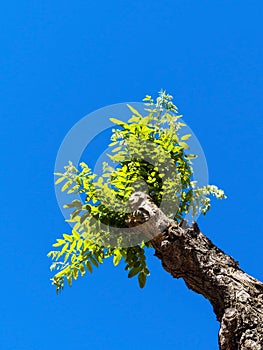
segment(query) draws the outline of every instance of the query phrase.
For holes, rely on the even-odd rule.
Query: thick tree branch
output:
[[[138,191],[130,197],[130,204],[133,211],[131,215],[130,223],[137,231],[141,231],[148,237],[152,237],[151,241],[155,249],[155,255],[161,260],[163,268],[175,278],[183,278],[188,288],[208,299],[212,305],[217,318],[221,325],[219,333],[219,345],[221,350],[258,350],[263,349],[263,284],[240,269],[236,261],[217,247],[204,235],[200,231],[196,223],[190,226],[184,221],[179,224],[169,219],[152,201],[150,197]]]

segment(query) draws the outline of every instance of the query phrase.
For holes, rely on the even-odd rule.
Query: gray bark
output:
[[[142,193],[138,192],[131,196],[130,203],[132,213],[129,220],[130,224],[137,232],[141,232],[151,239],[152,244],[155,249],[155,254],[161,261],[163,268],[175,278],[183,278],[188,288],[202,295],[210,301],[217,319],[220,323],[220,328],[218,339],[220,350],[263,350],[263,284],[247,274],[238,266],[238,262],[214,245],[205,235],[201,233],[196,223],[189,225],[184,221],[179,224],[175,221],[169,219],[152,201],[150,197]]]

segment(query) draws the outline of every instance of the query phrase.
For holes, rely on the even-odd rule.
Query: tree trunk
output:
[[[221,325],[218,337],[220,350],[258,350],[263,349],[263,284],[240,269],[237,262],[218,248],[204,235],[200,232],[196,222],[190,227],[184,220],[180,224],[169,219],[152,201],[150,197],[142,193],[138,192],[131,196],[130,201],[132,211],[130,223],[137,232],[141,232],[148,236],[152,234],[152,243],[155,249],[155,255],[161,260],[163,268],[175,278],[183,278],[188,288],[208,299],[212,305],[217,318]]]

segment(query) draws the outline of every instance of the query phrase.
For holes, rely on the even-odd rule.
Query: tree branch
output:
[[[142,230],[148,237],[152,237],[151,241],[155,249],[155,255],[161,260],[163,268],[175,278],[183,278],[188,288],[202,295],[210,301],[217,318],[221,325],[219,333],[219,345],[221,350],[263,350],[263,284],[247,274],[238,266],[238,262],[217,247],[204,235],[200,231],[196,222],[190,227],[184,220],[180,224],[168,218],[153,202],[150,197],[138,191],[130,197],[130,206],[133,211],[131,215],[130,227],[135,226],[137,231]]]

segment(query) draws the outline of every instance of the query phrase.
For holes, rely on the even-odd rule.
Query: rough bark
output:
[[[201,233],[196,223],[189,226],[184,220],[179,224],[175,221],[169,219],[152,201],[150,197],[137,191],[130,199],[130,204],[132,212],[130,219],[130,224],[137,232],[141,231],[147,236],[152,237],[151,241],[155,249],[155,254],[161,261],[163,268],[175,278],[183,278],[188,288],[202,295],[210,301],[216,316],[221,325],[218,337],[219,346],[220,350],[258,350],[263,349],[263,284],[247,274],[238,266],[238,262],[214,245],[205,235]]]

